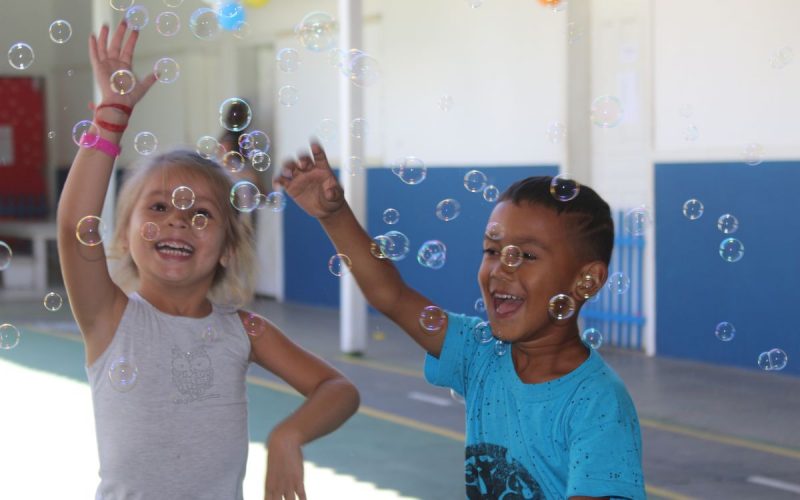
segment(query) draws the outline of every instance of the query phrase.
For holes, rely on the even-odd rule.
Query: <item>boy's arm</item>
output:
[[[353,264],[350,270],[370,304],[403,328],[407,333],[431,355],[438,357],[441,351],[447,326],[446,317],[442,326],[433,333],[420,326],[420,315],[425,307],[433,304],[414,289],[408,287],[391,261],[387,259],[376,258],[371,251],[372,239],[362,228],[345,200],[343,191],[330,167],[324,151],[319,144],[311,143],[312,157],[302,154],[297,161],[290,160],[285,163],[281,175],[276,181],[310,215],[318,219],[339,253],[347,255]]]
[[[115,159],[98,149],[80,147],[68,175],[57,210],[58,244],[60,263],[71,308],[86,341],[86,355],[89,363],[99,355],[110,340],[124,308],[125,296],[110,278],[103,245],[86,246],[77,239],[76,232],[79,221],[87,215],[100,216]],[[129,70],[139,32],[133,31],[123,46],[127,26],[122,22],[108,45],[109,28],[105,25],[97,38],[93,34],[89,41],[89,52],[96,81],[102,92],[102,104],[118,104],[131,107],[142,97],[155,80],[153,75],[138,83],[133,92],[125,96],[116,94],[110,89],[109,78],[114,71],[125,68]],[[95,119],[121,126],[127,123],[128,116],[117,108],[103,107],[96,110]],[[118,146],[122,133],[93,126],[89,132]]]

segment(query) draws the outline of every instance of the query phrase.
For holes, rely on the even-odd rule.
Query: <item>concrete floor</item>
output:
[[[642,424],[645,476],[649,498],[684,499],[787,499],[800,497],[800,396],[800,379],[773,373],[755,372],[645,356],[620,350],[601,349],[601,353],[622,377],[634,399]],[[257,300],[252,309],[267,316],[302,346],[327,359],[356,383],[362,394],[362,411],[338,432],[307,447],[304,456],[315,464],[409,497],[427,499],[463,498],[463,406],[451,398],[448,391],[427,384],[421,377],[422,351],[388,320],[375,315],[369,319],[372,336],[367,353],[360,357],[342,356],[338,351],[338,316],[335,310]],[[0,321],[17,325],[26,335],[17,349],[0,353],[1,359],[86,382],[77,331],[66,304],[56,313],[47,312],[38,300],[11,300],[0,296]],[[301,401],[283,383],[255,365],[250,376],[250,430],[253,441],[263,441],[270,427]]]

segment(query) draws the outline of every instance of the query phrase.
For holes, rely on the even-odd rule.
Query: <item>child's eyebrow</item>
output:
[[[153,190],[146,194],[144,198],[151,198],[159,196],[171,197],[171,192],[164,190]],[[208,203],[216,205],[218,204],[213,199],[203,196],[196,196],[195,201],[197,202]]]
[[[539,240],[534,237],[526,237],[519,240],[513,241],[511,243],[518,246],[531,245],[536,246],[544,250],[548,250],[549,252],[549,247]],[[497,240],[493,239],[486,234],[484,236],[484,241],[492,241],[496,242]]]

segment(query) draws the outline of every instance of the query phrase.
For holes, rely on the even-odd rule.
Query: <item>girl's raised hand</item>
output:
[[[339,210],[345,204],[344,193],[329,165],[324,149],[314,141],[311,145],[312,157],[306,154],[302,155],[296,160],[287,160],[284,164],[280,176],[274,181],[274,185],[283,187],[296,203],[310,215],[317,218],[325,218]]]
[[[122,94],[112,89],[111,78],[117,71],[124,70],[131,71],[134,52],[139,35],[138,30],[131,30],[126,40],[127,23],[123,20],[118,26],[109,44],[109,29],[107,25],[103,26],[98,37],[92,34],[89,40],[89,52],[95,78],[102,95],[102,103],[115,103],[133,107],[147,92],[157,79],[157,75],[150,71],[143,80],[135,82],[133,89]]]

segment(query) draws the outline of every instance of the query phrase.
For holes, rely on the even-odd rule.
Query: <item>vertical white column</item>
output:
[[[115,28],[113,24],[113,12],[107,0],[92,0],[92,31],[95,35],[99,34],[101,27],[105,24],[109,25],[112,35]],[[108,189],[106,195],[104,205],[101,213],[101,217],[107,227],[109,236],[113,232],[114,226],[116,199],[117,169],[114,169],[111,175]],[[93,102],[99,106],[102,96],[101,92],[95,81],[93,96]]]
[[[361,89],[351,84],[348,78],[342,74],[339,85],[339,135],[341,156],[340,182],[344,190],[346,198],[359,222],[364,226],[366,222],[366,174],[351,175],[348,168],[350,157],[363,158],[363,145],[349,133],[351,123],[354,118],[361,117],[363,113],[363,97]],[[340,349],[346,353],[361,353],[365,351],[367,342],[367,304],[352,275],[348,274],[340,278]],[[360,48],[362,44],[362,0],[338,0],[339,48],[344,51],[354,48]]]

